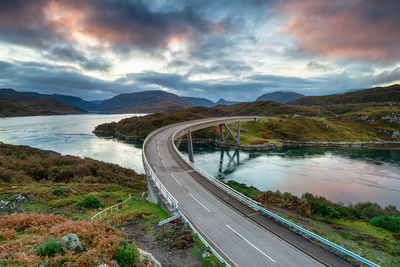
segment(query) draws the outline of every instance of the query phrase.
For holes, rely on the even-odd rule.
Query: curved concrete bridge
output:
[[[182,136],[187,135],[190,159],[193,163],[191,141],[191,132],[207,127],[219,125],[227,128],[227,132],[234,137],[233,130],[227,127],[225,123],[237,123],[238,127],[236,141],[239,142],[240,126],[240,121],[248,121],[258,119],[254,117],[230,117],[228,118],[214,118],[192,121],[170,125],[159,129],[151,133],[146,139],[143,145],[143,159],[150,189],[149,196],[171,211],[179,207],[179,209],[195,228],[229,265],[236,266],[332,266],[345,266],[350,264],[336,255],[327,251],[277,223],[246,205],[246,201],[253,201],[244,197],[241,202],[239,198],[227,193],[223,185],[213,183],[191,163],[184,159],[177,149],[175,142],[179,142]]]

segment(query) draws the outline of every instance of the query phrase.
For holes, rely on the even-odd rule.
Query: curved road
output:
[[[340,258],[322,249],[310,242],[280,226],[234,199],[208,182],[185,162],[177,152],[173,144],[173,136],[178,137],[186,134],[189,129],[192,131],[225,122],[232,122],[236,120],[254,120],[254,117],[233,117],[229,118],[215,118],[175,124],[156,130],[145,142],[143,149],[150,166],[166,188],[176,199],[179,203],[179,208],[209,243],[233,266],[320,266],[324,265],[343,266],[349,264]]]

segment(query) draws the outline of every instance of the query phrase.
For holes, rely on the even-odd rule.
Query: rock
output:
[[[39,267],[45,267],[46,265],[42,263],[42,264],[39,265]]]
[[[12,186],[11,189],[16,189],[16,186]]]
[[[65,236],[60,239],[60,243],[69,250],[72,251],[77,249],[78,248],[83,251],[83,247],[77,235],[73,233],[72,233]]]
[[[139,258],[137,263],[136,264],[137,267],[161,267],[161,265],[159,261],[154,258],[152,254],[139,248],[138,247],[139,254]]]
[[[209,252],[205,251],[207,252],[202,253],[202,256],[203,258],[211,256]]]
[[[10,200],[13,201],[17,202],[23,200],[27,199],[26,198],[26,197],[20,194],[15,194],[11,196]]]
[[[391,137],[391,138],[395,139],[396,138],[400,138],[400,132],[398,130],[394,130],[396,131],[393,131],[393,133]]]
[[[101,264],[95,267],[108,267],[108,265],[103,263],[104,264]]]
[[[294,114],[292,118],[292,119],[296,119],[294,118],[299,117],[299,115],[298,114]]]

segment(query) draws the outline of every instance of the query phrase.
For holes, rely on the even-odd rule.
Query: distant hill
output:
[[[27,96],[45,99],[53,99],[57,101],[77,106],[85,110],[93,112],[110,113],[124,113],[137,112],[150,113],[171,110],[183,109],[192,106],[198,106],[211,107],[217,104],[205,98],[189,97],[181,97],[177,95],[160,90],[148,91],[120,94],[109,99],[92,101],[86,101],[81,98],[73,96],[56,94],[42,94],[34,92],[21,92],[10,89],[0,89],[3,93],[0,94],[12,94],[22,96]]]
[[[208,99],[203,98],[191,97],[181,97],[182,99],[188,103],[193,106],[198,106],[211,107],[216,105],[217,104]]]
[[[174,94],[159,90],[153,91],[146,91],[131,93],[120,94],[109,99],[104,100],[96,107],[97,111],[116,113],[139,112],[156,112],[169,110],[176,109],[180,109],[185,108],[191,106],[187,101],[178,96]]]
[[[217,105],[230,105],[237,104],[240,102],[230,101],[226,100],[222,98],[221,98],[214,104]]]
[[[49,99],[32,96],[21,93],[11,89],[0,89],[0,116],[22,116],[45,115],[52,115],[73,114],[77,114],[86,113],[87,111],[81,108],[67,103],[63,103],[53,99]]]
[[[377,87],[369,89],[354,91],[342,94],[337,94],[322,96],[307,96],[297,100],[289,102],[289,104],[294,105],[303,105],[308,106],[319,105],[323,106],[324,105],[347,104],[365,103],[372,102],[400,102],[400,84],[396,84],[386,87]]]
[[[287,91],[274,91],[276,92],[268,93],[264,94],[257,98],[257,100],[273,101],[283,103],[287,103],[301,98],[305,96],[303,95],[295,92]]]

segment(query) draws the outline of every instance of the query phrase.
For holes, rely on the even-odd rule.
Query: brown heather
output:
[[[103,224],[99,222],[91,222],[83,220],[72,221],[62,217],[53,215],[33,213],[34,214],[18,213],[10,215],[0,216],[0,258],[7,263],[19,265],[37,266],[41,263],[60,266],[94,266],[102,263],[111,264],[113,255],[121,245],[120,241],[127,237],[114,228],[107,224]],[[38,248],[41,241],[46,240],[52,236],[59,238],[70,233],[76,233],[85,248],[84,252],[73,252],[65,251],[64,255],[57,254],[51,257],[42,257],[35,254],[34,249]]]

